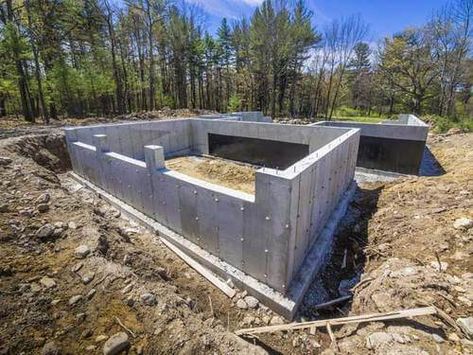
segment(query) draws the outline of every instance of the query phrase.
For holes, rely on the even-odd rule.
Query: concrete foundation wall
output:
[[[255,123],[191,119],[177,121],[157,121],[149,123],[99,126],[67,129],[66,135],[74,171],[79,175],[183,236],[188,240],[238,269],[282,293],[286,293],[309,248],[315,243],[330,214],[353,179],[359,136],[359,130]],[[255,196],[193,178],[165,168],[166,145],[171,152],[182,149],[202,153],[207,153],[208,145],[206,138],[209,132],[280,140],[308,144],[311,148],[311,153],[285,170],[263,168],[256,171]],[[113,147],[122,151],[132,152],[134,157],[144,157],[140,160],[116,152]],[[164,145],[149,145],[139,148],[139,144],[158,141]],[[174,136],[182,138],[184,142],[166,141]],[[122,133],[128,136],[120,138],[121,145],[114,142]],[[173,130],[173,122],[178,126]]]
[[[358,154],[357,165],[361,167],[407,174],[418,174],[424,152],[426,139],[428,134],[428,126],[422,121],[415,116],[407,115],[399,115],[399,120],[386,120],[379,124],[338,121],[323,121],[312,124],[311,126],[319,125],[333,127],[359,128],[361,132],[360,142]]]
[[[188,154],[192,148],[192,134],[190,125],[188,119],[176,119],[159,121],[160,125],[156,125],[156,121],[98,125],[83,127],[71,130],[70,133],[78,135],[73,139],[88,144],[93,145],[92,139],[94,134],[107,134],[111,152],[112,151],[135,159],[144,160],[144,152],[143,147],[146,145],[159,145],[163,147],[167,157]]]

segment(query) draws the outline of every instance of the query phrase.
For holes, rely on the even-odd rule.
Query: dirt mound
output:
[[[66,145],[65,137],[62,132],[58,133],[35,135],[26,136],[15,140],[6,147],[6,150],[19,154],[24,157],[33,159],[37,164],[50,170],[56,173],[63,173],[71,169],[71,164]]]
[[[256,168],[246,164],[235,163],[227,160],[193,156],[188,156],[171,159],[166,161],[166,166],[170,169],[175,170],[184,174],[204,180],[213,183],[252,194],[255,194],[255,174]]]

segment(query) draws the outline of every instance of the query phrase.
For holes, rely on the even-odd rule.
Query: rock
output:
[[[55,280],[49,277],[45,276],[46,277],[41,278],[40,283],[41,284],[48,289],[53,288],[57,285],[56,284]]]
[[[452,226],[456,229],[458,229],[467,230],[473,227],[473,220],[469,218],[463,217],[462,218],[456,219]]]
[[[55,238],[59,238],[62,234],[64,231],[64,229],[60,228],[55,228],[55,229],[52,236]]]
[[[69,229],[73,229],[73,230],[77,229],[77,224],[74,222],[72,221],[68,223],[68,227]]]
[[[88,284],[94,279],[95,275],[95,273],[93,272],[86,272],[82,277],[82,281],[84,284]]]
[[[371,334],[366,338],[366,347],[369,349],[375,349],[387,343],[395,341],[394,340],[392,334],[384,332],[375,332]]]
[[[132,307],[134,305],[135,301],[133,297],[131,296],[130,296],[126,298],[124,302],[124,303],[130,307]]]
[[[90,329],[85,329],[81,334],[81,338],[84,339],[89,338],[93,335],[93,331]]]
[[[74,254],[76,258],[81,259],[85,258],[90,252],[90,248],[86,245],[79,245],[75,250]]]
[[[78,313],[76,316],[76,317],[79,322],[83,322],[86,318],[87,317],[86,313]]]
[[[69,305],[74,305],[83,299],[83,296],[81,295],[74,295],[76,296],[72,296],[69,300]]]
[[[435,342],[437,343],[441,343],[445,342],[445,339],[444,339],[440,336],[439,335],[434,333],[433,335],[432,333],[432,336]]]
[[[432,261],[430,264],[431,267],[437,271],[441,271],[443,272],[447,270],[449,264],[446,262],[441,261],[439,266],[439,264],[438,261]]]
[[[67,229],[67,225],[64,224],[66,223],[60,222],[56,222],[55,221],[54,226],[56,229],[62,228],[60,229]]]
[[[9,205],[6,203],[2,203],[4,204],[0,204],[0,213],[4,213],[9,211]]]
[[[284,324],[284,320],[279,316],[274,316],[271,318],[270,325],[280,325]]]
[[[448,338],[449,340],[454,342],[458,342],[460,341],[460,337],[455,333],[450,333],[448,336]]]
[[[40,204],[38,205],[37,206],[37,210],[41,213],[47,212],[49,209],[49,204]]]
[[[452,127],[454,128],[451,128],[447,131],[447,135],[461,134],[463,132],[462,129],[461,129],[457,127]]]
[[[243,300],[245,299],[240,299],[236,302],[236,306],[241,309],[247,309],[248,307],[247,303]]]
[[[41,239],[46,239],[52,236],[54,232],[54,226],[51,224],[47,223],[38,229],[35,234],[36,236],[37,237]]]
[[[143,293],[140,297],[141,300],[143,304],[150,306],[152,306],[156,304],[156,298],[153,294],[149,293]]]
[[[93,288],[87,293],[86,298],[90,300],[91,299],[92,299],[96,292],[97,291]]]
[[[103,347],[103,354],[106,355],[115,355],[127,350],[130,346],[130,343],[128,339],[128,335],[124,332],[120,332],[111,336],[105,343]]]
[[[6,166],[11,164],[12,163],[12,159],[7,157],[1,156],[0,157],[0,166]]]
[[[51,305],[54,306],[60,303],[61,301],[61,299],[55,299],[51,301]]]
[[[251,296],[248,296],[244,298],[244,300],[247,305],[250,309],[254,309],[258,306],[259,302],[255,297]]]
[[[34,282],[30,285],[30,288],[31,292],[36,293],[41,291],[41,286],[38,284]]]
[[[44,355],[56,355],[60,353],[60,350],[54,341],[50,341],[52,342],[47,342],[43,347],[41,351],[41,354]]]
[[[108,336],[104,335],[100,335],[95,338],[95,342],[98,343],[105,341],[108,339]]]
[[[42,204],[47,204],[50,200],[50,194],[48,193],[43,193],[35,200],[35,204],[37,205]]]
[[[95,352],[96,348],[96,346],[92,345],[87,346],[85,349],[87,352]]]
[[[122,291],[123,294],[125,294],[131,291],[132,290],[134,285],[132,284],[130,284],[126,286]]]
[[[389,307],[391,300],[391,296],[389,293],[385,292],[378,292],[371,295],[371,298],[378,309],[378,310],[383,311],[387,308]]]
[[[79,262],[80,263],[75,264],[71,269],[71,271],[75,273],[76,272],[77,272],[82,268],[83,264]]]
[[[471,338],[473,335],[473,317],[468,317],[466,318],[458,318],[456,321],[456,322]]]

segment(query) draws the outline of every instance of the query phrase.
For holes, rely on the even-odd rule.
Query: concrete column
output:
[[[163,147],[158,145],[146,145],[148,146],[144,146],[144,152],[145,160],[147,167],[150,171],[156,171],[154,170],[165,168],[165,164],[164,151]]]

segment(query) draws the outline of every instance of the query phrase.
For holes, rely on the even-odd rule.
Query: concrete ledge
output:
[[[78,175],[70,172],[70,176],[83,186],[92,190],[113,206],[121,211],[124,215],[142,225],[168,241],[199,263],[225,280],[231,279],[238,288],[245,290],[274,311],[292,321],[307,289],[315,276],[321,272],[330,255],[333,243],[333,236],[338,224],[344,215],[357,187],[354,181],[343,195],[338,204],[330,216],[316,243],[313,244],[304,261],[297,275],[294,279],[286,296],[232,266],[204,250],[180,235],[152,219]]]

